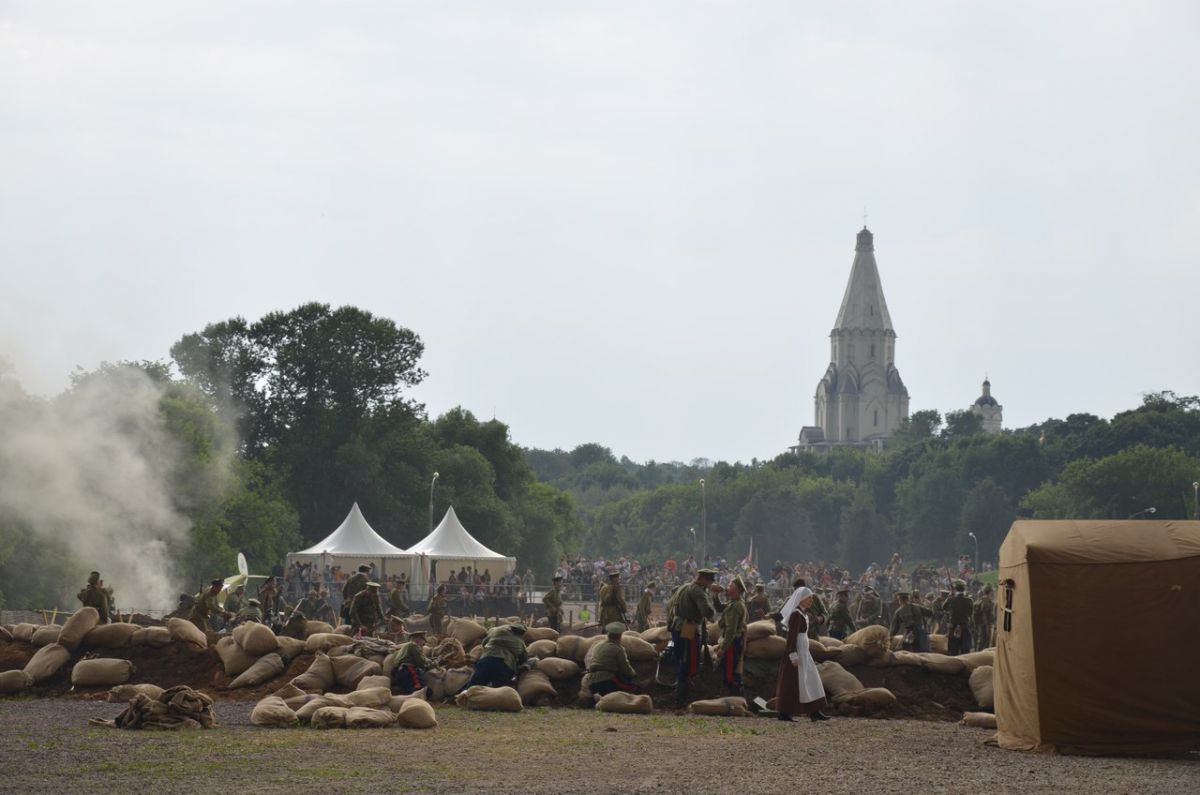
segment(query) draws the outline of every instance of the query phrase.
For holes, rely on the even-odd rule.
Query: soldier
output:
[[[923,652],[929,652],[929,640],[925,622],[925,618],[932,615],[932,611],[923,605],[909,602],[909,592],[897,592],[896,596],[899,602],[899,606],[893,615],[890,627],[889,634],[893,636],[900,634],[904,635],[903,648],[910,651]]]
[[[762,620],[768,617],[771,612],[770,600],[766,592],[765,585],[760,582],[755,585],[754,594],[749,600],[747,605],[749,618],[751,622]]]
[[[485,685],[491,687],[502,687],[511,685],[519,669],[527,665],[528,655],[526,646],[523,640],[526,629],[522,623],[497,627],[489,631],[483,642],[484,651],[476,665],[474,673],[463,689],[476,685]],[[452,694],[448,694],[448,701]]]
[[[996,609],[992,595],[992,589],[991,585],[984,585],[981,598],[974,604],[973,615],[975,630],[974,637],[982,650],[990,647],[992,640],[992,631],[995,620]]]
[[[365,590],[360,591],[355,595],[349,611],[349,618],[352,634],[357,636],[374,633],[377,627],[383,620],[383,612],[379,596],[379,582],[367,582]]]
[[[650,628],[650,620],[652,609],[652,601],[656,591],[656,583],[650,580],[647,584],[639,600],[636,610],[636,614],[635,618],[637,631],[643,632]]]
[[[423,652],[426,634],[423,630],[416,630],[408,635],[408,640],[400,645],[385,661],[385,668],[391,665],[391,684],[393,692],[402,695],[409,695],[425,686],[425,673],[431,666]]]
[[[406,583],[402,580],[396,583],[389,593],[388,600],[389,607],[388,611],[388,615],[395,619],[403,619],[408,617],[412,612],[407,602],[405,591],[406,589]]]
[[[807,634],[810,639],[818,639],[823,631],[825,631],[828,624],[828,619],[829,611],[824,601],[820,595],[814,592],[813,597],[813,601],[807,612],[811,618],[808,624]]]
[[[934,600],[930,606],[933,611],[932,632],[939,634],[948,634],[947,629],[947,621],[946,606],[950,597],[951,591],[946,589],[940,589],[938,597]]]
[[[210,584],[210,589],[204,592],[197,597],[192,607],[189,620],[202,631],[208,631],[211,618],[215,615],[222,615],[227,621],[232,615],[223,610],[218,603],[217,598],[223,585],[223,579],[213,579]]]
[[[830,636],[839,640],[843,640],[849,635],[854,633],[857,628],[849,608],[849,590],[838,590],[837,599],[830,614]]]
[[[684,585],[676,592],[673,619],[670,626],[678,663],[676,695],[676,704],[681,707],[688,704],[690,681],[699,671],[701,648],[703,640],[703,623],[714,618],[714,610],[709,593],[714,590],[715,570],[704,568],[697,572],[695,581]]]
[[[605,626],[606,640],[595,647],[588,669],[590,688],[593,695],[599,696],[618,691],[639,694],[641,689],[634,683],[635,672],[621,643],[622,636],[626,629],[625,625],[619,622],[613,622]]]
[[[882,605],[875,590],[868,584],[864,589],[863,593],[856,602],[854,612],[857,617],[856,625],[862,627],[882,623]]]
[[[965,595],[966,584],[961,580],[955,580],[953,586],[956,593],[946,601],[945,606],[948,628],[948,651],[950,655],[955,656],[971,651],[972,643],[970,625],[974,605],[971,599]]]
[[[560,575],[554,575],[552,587],[543,597],[542,602],[546,611],[547,623],[550,628],[556,631],[561,631],[561,627],[563,612],[563,602],[561,594],[561,585],[564,578]]]
[[[355,596],[360,592],[364,590],[369,579],[368,574],[371,567],[367,564],[358,566],[358,571],[347,580],[342,589],[342,597],[343,601],[341,613],[343,619],[348,622],[350,606]]]
[[[625,622],[627,607],[623,591],[620,584],[620,573],[612,570],[609,574],[609,583],[600,589],[598,623],[603,626],[616,622]]]
[[[434,596],[430,601],[428,608],[430,625],[432,630],[435,635],[439,635],[443,634],[443,624],[447,608],[447,602],[445,592],[445,585],[438,585]]]
[[[111,619],[111,615],[109,599],[103,588],[103,584],[98,571],[92,571],[89,575],[86,586],[76,595],[84,607],[93,607],[99,612],[99,624],[107,624]]]
[[[260,608],[261,602],[257,599],[251,598],[239,609],[236,615],[236,623],[244,623],[248,621],[260,623],[263,621],[263,615]]]
[[[280,600],[280,596],[277,587],[275,576],[268,576],[258,592],[258,598],[260,602],[264,616],[270,616],[281,609]]]
[[[305,598],[299,604],[298,609],[303,612],[306,617],[315,620],[327,620],[324,616],[327,612],[331,612],[331,609],[321,594],[320,586],[314,582],[312,589]]]
[[[740,576],[735,576],[726,589],[726,594],[729,599],[718,622],[721,632],[718,653],[721,664],[723,682],[727,690],[734,696],[745,696],[742,677],[744,647],[746,627],[749,622],[749,613],[743,598],[745,584]]]
[[[235,615],[239,614],[243,604],[245,592],[245,585],[238,585],[231,594],[227,595],[224,606],[225,610]]]
[[[298,604],[296,607],[292,609],[285,624],[279,634],[283,636],[303,640],[307,637],[307,617]]]

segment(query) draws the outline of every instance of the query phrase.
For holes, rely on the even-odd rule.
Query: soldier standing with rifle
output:
[[[750,622],[758,621],[767,618],[771,611],[770,601],[764,583],[756,583],[754,595],[749,600],[747,605]]]
[[[369,578],[367,573],[371,570],[369,565],[363,564],[358,567],[358,571],[347,580],[342,589],[342,597],[343,601],[341,612],[342,619],[348,623],[351,604],[355,596],[366,588]]]
[[[378,626],[383,620],[383,612],[378,592],[379,583],[369,581],[365,590],[359,592],[355,595],[350,607],[349,616],[352,635],[359,636],[366,634],[373,634]]]
[[[77,596],[84,607],[93,607],[99,612],[99,624],[107,624],[111,620],[109,599],[103,588],[103,582],[98,571],[92,571],[89,575],[86,587],[79,592]]]
[[[623,591],[620,584],[620,573],[612,570],[609,574],[609,583],[601,588],[599,599],[599,609],[598,622],[602,627],[614,622],[627,623],[626,614],[627,606]]]
[[[972,600],[964,594],[966,585],[962,580],[955,580],[953,586],[956,593],[946,601],[945,606],[948,628],[948,653],[953,656],[970,652],[972,644],[970,625],[974,606]]]
[[[656,590],[656,582],[650,581],[644,590],[639,600],[636,610],[635,618],[637,631],[643,632],[649,629],[652,609],[652,600]]]
[[[561,627],[563,612],[563,602],[561,594],[561,585],[564,578],[560,575],[554,575],[552,589],[546,593],[542,599],[546,612],[548,626],[555,631],[561,631]]]
[[[725,591],[729,599],[718,622],[721,630],[721,636],[718,651],[723,681],[726,688],[732,695],[745,697],[742,675],[745,635],[749,615],[747,607],[743,599],[745,584],[740,576],[735,576]]]
[[[988,648],[992,645],[992,631],[995,621],[996,608],[992,595],[992,589],[991,585],[985,585],[980,598],[975,604],[972,612],[975,629],[975,640],[981,650]]]
[[[837,595],[837,600],[833,607],[830,618],[830,636],[838,640],[843,640],[849,635],[854,633],[857,628],[850,612],[848,600],[849,596],[849,590],[838,590]]]
[[[698,571],[694,582],[681,587],[676,593],[677,600],[671,625],[671,631],[677,654],[678,667],[677,672],[676,699],[677,707],[687,706],[691,679],[699,672],[706,620],[713,618],[715,614],[709,594],[714,588],[715,571],[705,568]]]
[[[929,639],[924,618],[932,615],[932,610],[920,604],[909,604],[909,592],[897,592],[896,596],[899,602],[899,606],[893,615],[889,631],[890,635],[904,634],[903,646],[905,650],[920,652],[929,652]]]

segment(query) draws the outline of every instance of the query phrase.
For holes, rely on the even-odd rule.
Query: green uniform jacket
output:
[[[345,582],[342,590],[343,602],[349,604],[358,593],[366,589],[366,585],[368,581],[367,575],[361,572],[357,572]]]
[[[364,590],[356,594],[350,606],[349,615],[350,624],[352,628],[364,627],[369,630],[373,630],[383,619],[382,611],[379,598],[368,590]]]
[[[910,626],[923,628],[925,624],[925,617],[932,616],[932,610],[922,605],[916,605],[909,603],[898,608],[893,615],[890,628],[890,635],[902,634],[902,630]]]
[[[973,602],[968,596],[957,594],[949,598],[945,604],[945,609],[951,626],[966,625],[970,623],[973,610]]]
[[[389,594],[389,614],[400,618],[404,618],[410,615],[411,611],[404,596],[404,590],[400,587],[396,587],[391,590]]]
[[[224,609],[230,613],[239,614],[243,606],[242,598],[235,594],[230,594],[226,599]]]
[[[877,623],[881,617],[881,604],[880,599],[860,597],[857,603],[855,612],[859,623],[866,625]]]
[[[252,620],[261,623],[263,619],[263,615],[259,607],[250,605],[246,605],[239,610],[237,614],[238,619],[245,620]]]
[[[857,627],[849,609],[848,604],[839,601],[834,604],[830,617],[830,628],[838,630],[847,634],[851,634],[856,631]]]
[[[427,659],[425,658],[421,647],[414,642],[406,642],[397,647],[399,648],[388,657],[391,663],[391,670],[404,666],[412,666],[420,670],[426,670],[430,667]]]
[[[722,631],[721,640],[721,647],[725,649],[731,648],[734,640],[744,636],[749,614],[745,603],[741,598],[730,601],[726,606],[719,622]]]
[[[675,616],[671,627],[673,631],[677,631],[686,623],[698,624],[702,621],[710,620],[716,615],[709,594],[709,590],[695,581],[682,587],[676,594],[678,598],[675,607]]]
[[[542,597],[542,602],[546,609],[548,615],[561,615],[563,603],[560,590],[553,588]]]
[[[217,596],[205,590],[195,601],[189,617],[190,621],[203,631],[209,629],[209,620],[212,615],[222,613],[221,609],[217,602]]]
[[[99,612],[100,618],[100,623],[108,623],[111,619],[107,595],[102,589],[89,585],[79,592],[78,597],[84,607],[94,607]]]
[[[446,615],[447,603],[447,598],[443,595],[435,595],[431,600],[429,604],[428,611],[431,616],[443,617]]]
[[[652,606],[652,601],[650,591],[643,591],[637,606],[635,619],[640,630],[648,629]]]
[[[597,683],[611,680],[615,675],[630,681],[634,678],[635,672],[621,643],[606,640],[597,646],[592,656],[592,660],[588,669],[591,683]]]
[[[598,622],[602,627],[612,622],[624,621],[627,608],[623,590],[620,586],[615,586],[610,583],[602,587],[600,593],[600,608]]]
[[[326,601],[319,596],[315,597],[309,596],[299,604],[299,609],[308,619],[317,620],[326,620],[326,616],[331,610]]]
[[[498,627],[489,631],[484,641],[484,651],[480,658],[495,657],[502,659],[509,668],[515,673],[518,667],[527,661],[527,649],[523,639],[512,633],[507,627]]]
[[[826,632],[828,625],[826,621],[818,621],[817,618],[827,618],[829,614],[828,610],[820,596],[814,593],[813,597],[813,601],[807,612],[814,618],[808,621],[807,636],[813,639],[819,638],[822,632]]]
[[[762,594],[756,594],[748,601],[748,610],[752,621],[765,619],[771,612],[770,598],[764,593]]]

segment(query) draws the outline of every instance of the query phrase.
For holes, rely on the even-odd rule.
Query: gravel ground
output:
[[[886,793],[1194,793],[1200,785],[1200,754],[1163,758],[1085,758],[1015,753],[984,745],[992,732],[939,722],[839,718],[824,724],[757,719],[698,718],[663,713],[650,716],[606,716],[586,711],[534,709],[517,714],[471,713],[447,705],[438,709],[441,727],[428,733],[395,729],[367,731],[263,730],[249,725],[250,703],[222,702],[215,707],[223,727],[209,731],[173,733],[137,732],[87,727],[89,717],[115,718],[123,705],[62,699],[0,701],[0,791],[26,793],[122,792],[189,793],[205,790],[294,793],[301,786],[312,792],[665,793],[768,793],[797,791],[882,795]]]

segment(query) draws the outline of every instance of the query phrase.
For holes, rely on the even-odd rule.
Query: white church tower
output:
[[[982,394],[971,407],[971,411],[980,417],[982,430],[988,433],[999,433],[1002,429],[1002,414],[1003,408],[992,395],[990,381],[985,377],[982,386]]]
[[[815,425],[802,428],[795,451],[818,451],[837,446],[872,447],[881,448],[885,439],[891,436],[909,413],[909,394],[895,365],[895,333],[887,307],[875,259],[872,233],[865,226],[857,235],[856,252],[846,290],[831,335],[831,362],[815,393]]]

